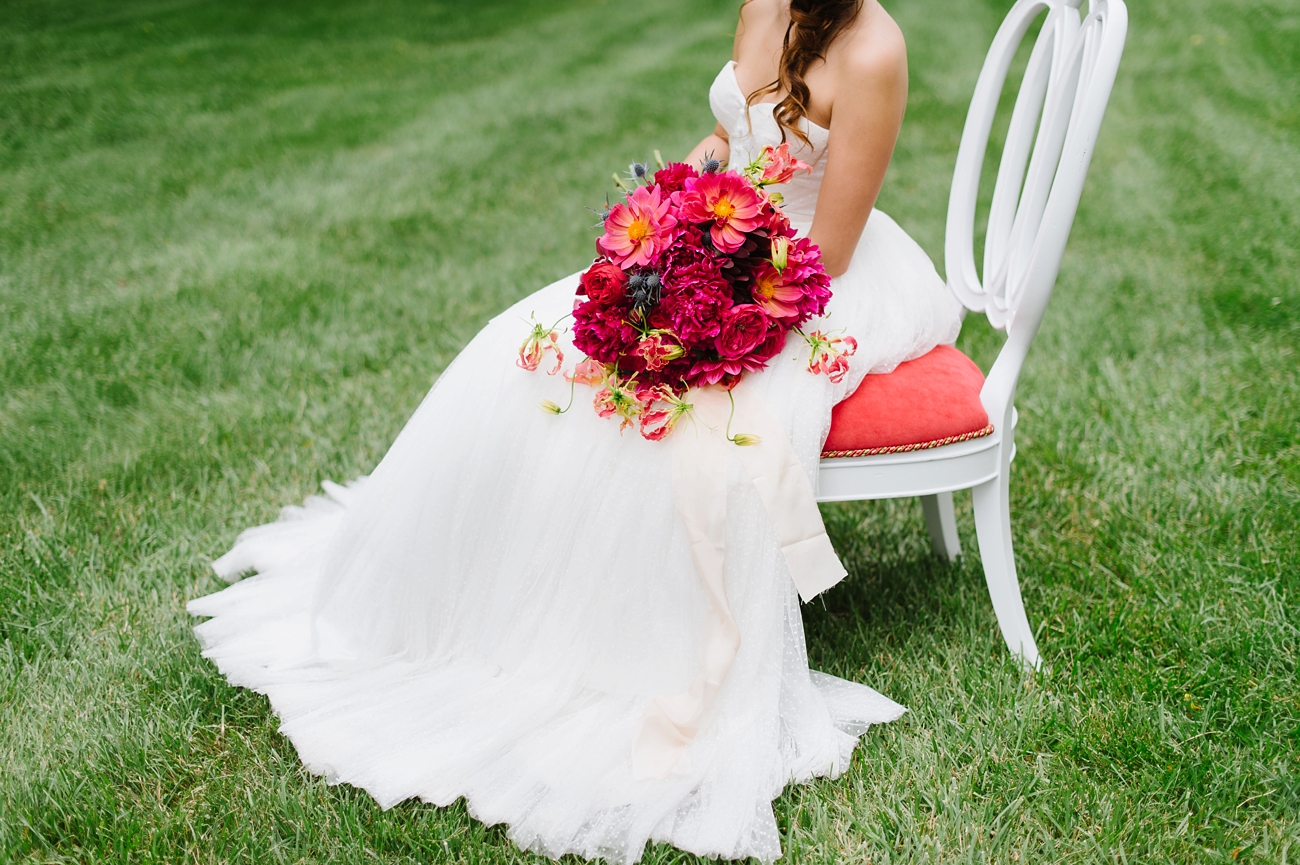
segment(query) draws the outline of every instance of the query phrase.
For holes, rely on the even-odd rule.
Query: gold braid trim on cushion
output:
[[[935,448],[987,436],[993,433],[994,425],[990,423],[982,429],[945,438],[926,442],[895,446],[851,450],[823,451],[821,455],[822,459],[839,458],[852,458],[897,453],[902,453]]]

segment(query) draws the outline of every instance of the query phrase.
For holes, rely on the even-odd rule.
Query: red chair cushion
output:
[[[940,345],[922,357],[901,363],[893,373],[867,375],[855,392],[834,407],[830,432],[823,448],[823,458],[867,456],[932,448],[991,434],[994,430],[979,399],[984,377],[977,365],[953,346]]]

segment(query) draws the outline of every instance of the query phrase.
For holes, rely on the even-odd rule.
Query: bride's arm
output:
[[[832,277],[845,273],[881,188],[902,121],[907,95],[907,71],[906,50],[901,33],[893,27],[840,59],[836,72],[826,172],[819,193],[815,218],[809,236],[822,250],[824,267]]]
[[[725,129],[718,123],[714,132],[702,139],[689,154],[685,161],[698,170],[705,159],[711,157],[719,160],[725,164],[729,157],[729,140]]]

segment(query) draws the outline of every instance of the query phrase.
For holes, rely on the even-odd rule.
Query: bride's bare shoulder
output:
[[[877,82],[897,79],[906,80],[907,68],[907,55],[905,39],[899,26],[877,0],[865,0],[858,18],[835,44],[827,60],[836,68],[837,76],[853,81],[873,80]]]
[[[779,26],[783,31],[785,25],[782,23],[783,15],[782,0],[747,0],[742,5],[735,38],[737,53],[742,46],[749,47],[762,42]]]
[[[741,7],[740,16],[742,24],[768,23],[782,17],[782,0],[745,0]]]

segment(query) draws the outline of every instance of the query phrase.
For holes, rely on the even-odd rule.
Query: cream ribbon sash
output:
[[[735,410],[731,430],[761,437],[758,445],[739,447],[725,439],[732,404],[725,389],[715,386],[692,390],[685,398],[694,405],[695,428],[684,426],[674,433],[673,485],[675,506],[684,521],[693,560],[708,600],[701,632],[699,673],[685,693],[656,698],[647,708],[633,748],[633,773],[636,778],[663,778],[674,772],[690,772],[687,751],[740,649],[740,631],[728,605],[724,579],[726,535],[727,468],[729,453],[735,453],[750,476],[776,534],[799,595],[805,602],[839,582],[847,573],[833,550],[817,508],[813,489],[780,422],[743,381],[733,391]]]

